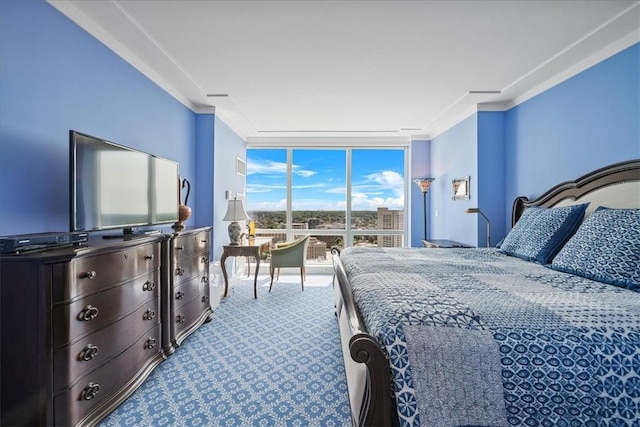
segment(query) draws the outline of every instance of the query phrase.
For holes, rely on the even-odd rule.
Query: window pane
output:
[[[247,212],[250,218],[255,221],[257,229],[286,229],[286,205],[287,171],[286,149],[247,149],[247,155],[246,196]]]
[[[247,150],[247,210],[250,217],[256,221],[256,235],[261,236],[272,235],[277,243],[308,232],[315,238],[308,255],[310,261],[320,263],[330,262],[330,256],[326,251],[335,245],[342,247],[356,245],[389,246],[404,246],[404,197],[405,191],[404,166],[405,148],[380,148],[274,149],[251,148]],[[350,227],[346,228],[347,208],[347,170],[350,174],[351,200]],[[287,197],[290,193],[292,212],[287,216]],[[287,177],[287,158],[291,161],[291,176]],[[351,158],[351,165],[347,165],[347,158]],[[285,224],[288,217],[292,223]],[[292,186],[288,191],[287,182]]]
[[[354,149],[352,153],[352,196],[351,201],[352,207],[351,226],[353,230],[397,230],[398,233],[383,234],[365,233],[358,235],[355,244],[363,245],[367,244],[388,247],[403,246],[404,212],[404,151],[400,149]]]
[[[297,149],[293,150],[292,169],[292,229],[345,229],[346,207],[346,150],[342,149],[336,150],[314,150]]]

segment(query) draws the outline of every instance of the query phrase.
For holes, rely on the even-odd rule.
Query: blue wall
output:
[[[196,189],[193,193],[194,198],[198,201],[195,211],[195,215],[198,220],[199,225],[213,225],[213,199],[211,196],[214,191],[214,151],[215,129],[215,116],[212,114],[198,114],[196,120],[196,153],[197,157],[196,164],[196,180],[198,184]]]
[[[490,221],[491,231],[491,246],[495,246],[506,234],[509,229],[505,229],[504,206],[512,201],[505,198],[505,114],[501,112],[478,112],[478,156],[477,160],[478,170],[478,191],[475,206],[480,208]],[[477,241],[473,245],[478,246],[485,246],[487,242],[487,222],[480,214],[474,214],[477,225]]]
[[[431,171],[435,180],[432,184],[428,197],[430,204],[429,218],[430,226],[429,238],[438,239],[448,239],[460,242],[476,245],[477,228],[475,215],[471,216],[463,212],[470,207],[476,207],[478,203],[478,168],[477,164],[478,148],[478,115],[474,114],[432,140],[431,145]],[[470,176],[470,200],[453,200],[452,180],[466,177]]]
[[[511,201],[518,196],[537,197],[556,183],[575,179],[595,169],[617,162],[640,157],[640,42],[632,46],[508,111],[505,120],[506,150],[506,200]]]
[[[226,198],[226,192],[241,193],[241,198],[245,191],[245,176],[237,173],[236,168],[236,157],[246,161],[246,142],[241,138],[216,115],[215,122],[215,137],[213,179],[214,186],[213,197],[213,210],[210,214],[211,222],[218,232],[214,234],[214,258],[219,259],[222,254],[222,246],[229,243],[228,227],[229,222],[221,221],[227,210],[228,202]],[[232,272],[231,264],[235,262],[233,258],[229,258],[227,271]]]
[[[48,4],[41,1],[3,1],[0,9],[0,235],[69,230],[69,130],[74,129],[179,162],[181,174],[197,187],[195,172],[196,115],[145,77],[130,65]],[[192,198],[188,204],[194,208],[198,201]]]
[[[575,179],[595,169],[614,163],[640,157],[640,42],[622,51],[506,112],[479,112],[462,121],[431,141],[430,169],[436,180],[429,195],[430,237],[454,240],[483,247],[486,241],[486,222],[477,216],[462,213],[469,207],[480,207],[491,220],[491,239],[494,246],[510,229],[512,202],[517,196],[538,197],[556,183]],[[471,176],[471,197],[469,201],[451,201],[451,179]],[[416,247],[422,232],[421,217],[413,216],[412,221],[412,245]]]

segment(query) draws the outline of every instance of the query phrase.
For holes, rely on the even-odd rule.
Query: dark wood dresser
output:
[[[211,239],[211,227],[203,227],[179,231],[167,236],[163,248],[163,275],[166,279],[163,283],[163,294],[168,298],[163,304],[163,345],[164,353],[168,355],[174,352],[176,347],[180,346],[183,340],[204,323],[210,320],[212,311],[210,303],[209,274]]]
[[[1,425],[94,425],[134,392],[156,366],[165,359],[162,347],[161,312],[161,267],[163,242],[167,236],[156,235],[143,237],[94,240],[83,246],[40,251],[15,255],[5,255],[0,258],[1,338]]]

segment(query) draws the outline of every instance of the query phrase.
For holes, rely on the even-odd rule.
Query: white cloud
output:
[[[258,201],[247,206],[247,211],[251,212],[256,211],[282,211],[286,210],[286,200],[279,200],[277,201]]]
[[[261,174],[272,175],[274,174],[286,176],[287,171],[287,167],[286,163],[273,161],[269,160],[265,161],[256,161],[252,159],[248,158],[247,161],[247,175],[257,174]]]
[[[278,162],[270,160],[262,161],[249,158],[247,160],[247,174],[250,175],[260,174],[265,175],[276,175],[286,177],[287,171],[287,166],[286,162]],[[303,177],[310,177],[316,175],[316,171],[301,169],[299,165],[292,165],[292,170],[294,174]]]
[[[361,176],[352,183],[352,210],[375,210],[379,207],[385,207],[391,209],[404,209],[404,179],[402,175],[394,171],[386,170]],[[254,183],[247,183],[247,193],[256,194],[249,198],[252,210],[286,210],[286,203],[284,196],[286,189],[286,163],[271,161],[254,161],[248,159],[247,174],[262,174],[261,178],[253,177]],[[343,179],[337,181],[329,174],[326,178],[311,184],[303,184],[304,180],[298,179],[297,185],[292,186],[295,192],[293,201],[295,210],[343,210],[347,207],[344,198],[346,194],[346,188]],[[317,175],[316,171],[301,169],[299,165],[293,165],[293,171],[296,176],[307,178]],[[274,201],[264,200],[268,192],[281,199]],[[323,198],[322,194],[326,194],[328,198]],[[262,198],[259,193],[265,194]]]
[[[317,172],[308,170],[303,170],[299,169],[299,167],[295,165],[293,165],[293,173],[299,176],[304,177],[309,177],[313,176],[317,174]]]

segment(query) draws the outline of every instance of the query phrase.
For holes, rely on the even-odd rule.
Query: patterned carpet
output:
[[[350,426],[348,398],[337,323],[334,311],[331,275],[309,276],[302,292],[298,275],[280,277],[269,294],[269,276],[258,276],[258,300],[253,299],[253,280],[244,278],[231,288],[230,295],[215,310],[212,321],[191,335],[175,353],[153,371],[147,380],[127,401],[101,422],[102,426]]]

